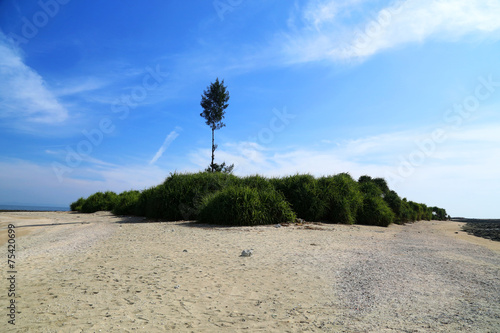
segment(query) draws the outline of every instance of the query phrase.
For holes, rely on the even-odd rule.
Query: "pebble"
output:
[[[250,257],[253,253],[253,249],[249,249],[251,250],[243,250],[241,254],[241,257]]]

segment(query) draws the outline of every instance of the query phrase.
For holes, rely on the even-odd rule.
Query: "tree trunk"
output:
[[[214,154],[215,150],[214,139],[214,129],[212,129],[212,149],[211,164],[210,166],[213,174],[214,171]]]

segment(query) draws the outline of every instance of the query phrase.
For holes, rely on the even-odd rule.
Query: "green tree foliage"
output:
[[[200,104],[204,111],[199,115],[204,118],[207,125],[212,129],[212,150],[211,163],[209,167],[206,171],[215,172],[223,172],[230,173],[235,165],[226,166],[225,163],[219,165],[214,162],[214,155],[217,148],[214,139],[214,131],[226,126],[222,121],[225,116],[225,110],[228,106],[228,102],[230,97],[226,86],[224,86],[224,79],[220,83],[218,77],[203,93]]]
[[[234,168],[234,164],[228,165],[224,162],[221,164],[219,164],[212,162],[210,166],[205,169],[205,172],[218,172],[230,174],[233,170]]]

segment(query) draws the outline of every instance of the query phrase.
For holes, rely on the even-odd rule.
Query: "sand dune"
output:
[[[460,231],[461,222],[420,222],[405,226],[379,227],[314,224],[298,226],[216,227],[187,222],[146,222],[142,218],[116,217],[108,213],[82,214],[62,212],[38,213],[0,213],[1,247],[6,254],[6,225],[14,222],[17,234],[16,327],[17,332],[160,332],[164,331],[197,332],[273,331],[278,332],[326,331],[331,332],[412,332],[497,331],[500,325],[500,243],[474,237]],[[243,249],[254,249],[252,257],[239,257]],[[3,309],[9,300],[5,292],[0,295]],[[1,281],[6,281],[7,269],[4,265]]]

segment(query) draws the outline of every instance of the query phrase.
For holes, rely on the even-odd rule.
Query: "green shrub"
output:
[[[112,211],[114,215],[137,215],[138,211],[138,207],[137,209],[139,199],[141,192],[133,190],[131,191],[126,191],[121,193],[118,197],[117,203]]]
[[[370,180],[368,176],[364,176],[365,178],[358,179],[360,191],[363,193],[363,200],[362,207],[359,209],[357,217],[357,223],[368,225],[387,226],[394,222],[395,217],[394,213],[385,200],[386,199],[389,193],[384,180],[380,178]],[[388,194],[387,196],[384,192],[386,189]]]
[[[93,194],[86,199],[82,206],[81,212],[86,213],[91,213],[99,211],[112,211],[114,208],[118,200],[118,196],[115,192],[108,191],[104,193],[100,192]]]
[[[374,178],[373,181],[382,192],[384,196],[388,194],[390,191],[390,190],[386,181],[384,178]]]
[[[446,210],[435,206],[431,208],[432,212],[432,219],[434,220],[438,220],[442,221],[447,220],[447,215]]]
[[[371,225],[382,226],[386,227],[393,223],[395,218],[395,214],[389,207],[385,201],[379,196],[372,196],[366,195],[363,200],[363,204],[361,208],[358,212],[357,221],[358,224]]]
[[[145,216],[149,218],[172,220],[186,220],[197,219],[200,204],[202,200],[207,194],[214,193],[229,185],[237,182],[237,177],[230,174],[205,172],[193,174],[171,174],[162,184],[145,191],[141,194],[138,204],[138,211]]]
[[[82,206],[86,200],[82,197],[76,201],[70,204],[70,210],[73,211],[80,211],[82,210]]]
[[[367,175],[363,175],[358,178],[358,183],[361,184],[368,183],[373,181],[372,177],[371,177]]]
[[[318,182],[312,175],[298,175],[281,178],[275,178],[270,181],[278,191],[282,193],[291,206],[297,216],[308,221],[319,221],[325,214],[325,201],[321,199],[320,194],[321,194]]]
[[[400,198],[396,192],[391,190],[384,196],[384,200],[394,213],[395,214],[395,218],[394,222],[398,224],[402,224],[406,222],[408,222],[408,218],[407,213],[405,210],[406,208],[404,207],[402,199]]]
[[[413,219],[413,213],[409,203],[408,202],[406,198],[405,198],[401,200],[401,205],[398,217],[398,223],[405,223],[415,221],[415,219]]]
[[[325,207],[325,211],[322,219],[330,222],[337,223],[354,224],[356,221],[357,210],[362,206],[363,196],[359,189],[358,183],[347,173],[342,173],[334,176],[323,177],[318,180],[320,192],[320,197]]]
[[[189,220],[198,219],[202,205],[206,210],[208,198],[216,199],[220,192],[229,188],[243,195],[248,201],[247,206],[256,208],[245,213],[227,212],[228,216],[232,214],[245,224],[275,223],[284,215],[288,221],[290,211],[305,220],[352,224],[357,222],[368,224],[385,225],[392,222],[403,223],[411,221],[437,219],[444,220],[448,218],[445,210],[437,207],[431,207],[401,198],[395,192],[390,190],[385,179],[361,176],[357,182],[347,173],[324,177],[318,179],[310,175],[297,175],[270,179],[257,175],[240,178],[233,175],[219,172],[202,172],[193,174],[171,174],[162,184],[142,191],[127,191],[117,195],[112,192],[97,192],[86,199],[80,198],[70,205],[71,210],[87,213],[103,210],[107,210],[119,215],[136,215],[165,220]],[[229,207],[237,207],[236,202],[229,200]],[[269,218],[260,214],[264,211],[270,213]]]
[[[364,196],[369,196],[378,197],[382,198],[384,195],[382,191],[373,180],[368,182],[363,182],[359,184],[359,188],[361,192],[362,192]]]
[[[409,205],[411,217],[411,221],[420,221],[428,218],[427,213],[427,206],[423,204],[420,204],[412,201],[408,201]]]
[[[259,175],[251,175],[253,176],[249,176],[240,178],[236,178],[232,184],[236,184],[240,186],[247,186],[252,188],[269,190],[273,190],[274,188],[273,184],[271,183],[269,179],[266,178]]]
[[[146,216],[146,208],[147,204],[150,199],[152,191],[153,191],[153,187],[152,187],[142,191],[139,196],[136,205],[136,214],[140,216]]]
[[[249,226],[254,225],[262,225],[289,222],[295,220],[295,215],[289,205],[281,194],[275,190],[259,189],[246,186],[229,186],[216,193],[207,195],[203,200],[199,216],[199,221],[203,223],[213,224]]]
[[[431,221],[433,217],[433,212],[431,207],[428,207],[424,204],[422,204],[424,208],[424,219],[428,221]]]

